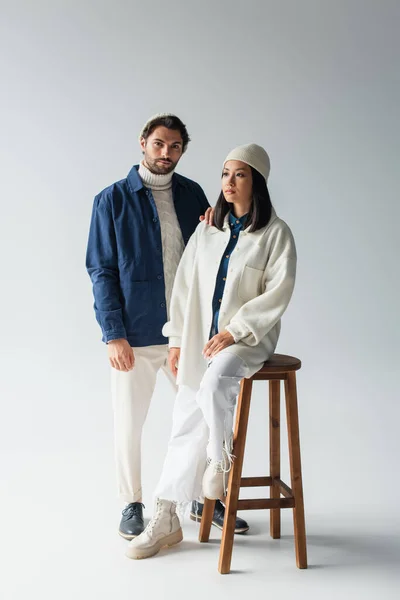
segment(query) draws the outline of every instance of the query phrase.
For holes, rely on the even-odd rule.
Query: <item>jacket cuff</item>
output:
[[[179,337],[170,337],[169,340],[169,348],[171,348],[175,347],[180,348],[181,346],[181,338]]]
[[[225,327],[225,330],[229,332],[233,337],[236,344],[238,342],[246,336],[248,332],[243,331],[240,327],[234,324],[229,324],[229,325]]]
[[[104,332],[103,339],[103,340],[106,344],[111,341],[118,339],[127,339],[125,329],[120,331],[105,333]]]

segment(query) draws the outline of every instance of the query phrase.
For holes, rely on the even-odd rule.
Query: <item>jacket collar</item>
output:
[[[131,192],[137,192],[144,187],[143,182],[138,173],[139,165],[134,165],[128,174],[127,179],[128,184],[130,188]],[[172,177],[172,190],[174,191],[177,185],[180,185],[186,187],[186,183],[185,178],[175,173],[174,173]]]

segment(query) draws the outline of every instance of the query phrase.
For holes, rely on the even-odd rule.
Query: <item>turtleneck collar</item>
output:
[[[172,187],[172,181],[173,171],[167,174],[154,174],[141,162],[139,166],[138,173],[143,182],[144,186],[157,190],[164,190],[168,189]]]

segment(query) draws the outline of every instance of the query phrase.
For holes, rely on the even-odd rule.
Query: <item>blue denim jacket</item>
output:
[[[136,164],[126,178],[108,187],[95,197],[90,228],[86,260],[86,266],[93,285],[94,303],[96,318],[102,330],[104,343],[119,338],[126,338],[131,346],[142,346],[166,344],[168,340],[160,333],[167,319],[161,233],[157,210],[151,190],[144,187]],[[175,209],[185,245],[199,223],[199,218],[209,206],[203,190],[196,182],[174,173],[172,180],[172,192]]]

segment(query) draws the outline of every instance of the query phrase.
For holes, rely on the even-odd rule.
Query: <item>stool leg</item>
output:
[[[211,500],[207,498],[205,498],[199,534],[199,542],[209,542],[210,533],[212,522],[215,506],[215,500]]]
[[[296,559],[297,568],[303,569],[307,568],[307,557],[306,538],[304,508],[302,483],[301,462],[299,431],[297,393],[296,386],[296,377],[295,372],[289,372],[285,381],[285,388],[287,419],[289,448],[291,479],[291,484],[295,501],[295,506],[293,510]]]
[[[228,574],[230,571],[237,507],[241,484],[241,479],[247,430],[252,387],[252,379],[243,379],[241,383],[241,389],[239,394],[235,428],[233,453],[235,457],[229,476],[229,480],[226,500],[225,505],[225,515],[220,553],[218,570],[222,574]]]
[[[270,499],[280,499],[280,487],[279,483],[274,483],[274,480],[280,481],[280,380],[270,380],[269,385],[269,428],[270,450],[270,476],[273,481],[270,488]],[[281,536],[281,509],[270,509],[270,534],[273,539],[279,539]]]

